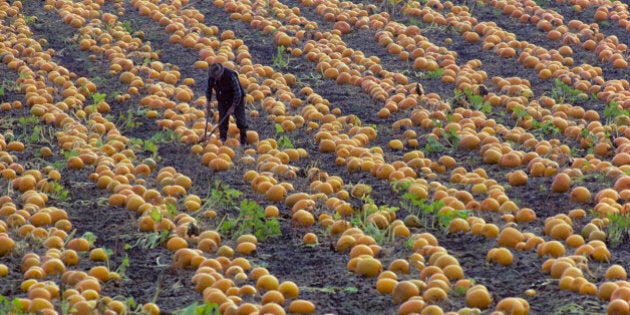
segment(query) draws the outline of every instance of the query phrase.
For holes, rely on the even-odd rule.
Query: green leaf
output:
[[[162,215],[160,211],[155,207],[151,208],[149,215],[155,222],[160,222],[162,218]]]
[[[168,214],[173,217],[180,213],[179,212],[175,204],[171,203],[166,203],[166,209]]]
[[[96,93],[92,93],[91,96],[94,104],[97,104],[101,102],[104,102],[106,98],[106,94],[97,92]]]
[[[91,232],[87,231],[89,232],[85,232],[82,236],[82,238],[86,239],[90,245],[93,245],[95,242],[97,238],[97,236]]]
[[[427,143],[425,144],[424,151],[431,153],[440,152],[444,151],[445,149],[444,145],[443,145],[433,137],[431,137],[427,139]]]
[[[199,307],[196,301],[195,303],[179,311],[179,314],[184,315],[197,315],[197,308]]]
[[[135,308],[137,304],[134,298],[132,297],[127,298],[127,303],[131,308]]]
[[[233,226],[231,221],[228,220],[228,221],[223,222],[222,226],[221,224],[221,229],[224,230],[230,230],[232,227]]]
[[[148,152],[156,154],[158,150],[158,146],[154,142],[148,141],[144,141],[143,144],[143,149]]]
[[[24,308],[24,306],[21,300],[17,298],[14,298],[11,303],[14,310],[23,310]]]
[[[284,149],[289,148],[293,149],[294,148],[295,148],[293,144],[290,139],[286,136],[283,135],[283,136],[278,139],[277,144],[278,148]]]

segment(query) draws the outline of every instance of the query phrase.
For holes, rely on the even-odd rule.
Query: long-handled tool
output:
[[[231,106],[226,113],[219,121],[210,131],[210,135],[212,135],[220,125],[224,123],[234,111],[234,106]],[[205,126],[204,133],[201,139],[202,143],[204,141],[207,134],[208,124],[209,124],[210,114],[208,113]]]

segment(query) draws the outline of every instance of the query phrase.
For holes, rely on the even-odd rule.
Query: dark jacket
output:
[[[239,81],[238,74],[234,71],[225,67],[223,74],[220,78],[216,80],[210,77],[209,76],[206,96],[208,101],[210,101],[213,89],[216,93],[216,99],[221,103],[228,102],[232,105],[238,105],[242,100],[245,95],[245,93]]]

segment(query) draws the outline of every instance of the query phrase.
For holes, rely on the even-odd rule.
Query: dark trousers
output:
[[[247,127],[248,129],[246,118],[245,107],[242,98],[238,105],[236,106],[233,114],[235,118],[237,126],[240,132],[240,137],[241,143],[246,143],[247,135]],[[230,101],[218,101],[219,118],[220,120],[226,115],[228,110],[232,104],[230,99]],[[219,126],[220,137],[224,142],[227,138],[227,134],[229,123],[229,118],[226,118]]]

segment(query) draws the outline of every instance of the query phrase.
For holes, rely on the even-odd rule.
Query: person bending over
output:
[[[223,142],[227,139],[227,135],[229,123],[229,115],[235,116],[236,124],[240,132],[240,143],[244,146],[247,142],[247,126],[244,102],[245,93],[238,78],[238,74],[234,71],[225,67],[219,63],[214,63],[209,68],[209,75],[206,93],[208,112],[209,116],[211,112],[210,107],[210,103],[213,91],[216,93],[216,98],[218,102],[219,118],[219,126],[220,138]]]

